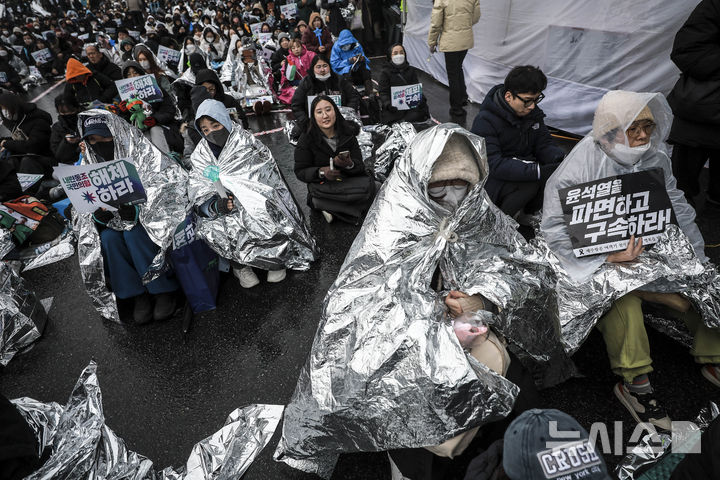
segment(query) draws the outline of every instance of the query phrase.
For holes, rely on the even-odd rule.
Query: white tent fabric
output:
[[[544,0],[481,0],[481,18],[474,28],[474,48],[469,51],[464,63],[465,77],[470,100],[481,101],[492,86],[503,82],[505,75],[513,66],[530,64],[540,67],[548,77],[546,97],[541,106],[548,117],[546,123],[560,129],[584,135],[590,131],[593,113],[601,97],[609,90],[669,93],[680,73],[669,58],[675,34],[697,4],[699,0],[646,0],[640,3],[626,0]],[[433,0],[405,0],[407,5],[407,22],[405,26],[404,42],[409,63],[448,85],[442,52],[430,56],[427,40]]]

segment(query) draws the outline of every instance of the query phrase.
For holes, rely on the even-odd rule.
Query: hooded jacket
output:
[[[322,46],[326,47],[323,53],[327,55],[332,49],[333,44],[332,35],[322,19],[321,15],[317,12],[313,12],[308,23],[308,27],[302,36],[302,42],[308,50],[319,54],[319,47]],[[320,18],[322,24],[319,37],[317,31],[312,27],[313,23],[316,18]]]
[[[350,30],[346,30],[341,31],[335,44],[333,45],[330,62],[332,68],[337,74],[342,75],[350,73],[353,65],[350,59],[357,56],[361,55],[365,57],[365,68],[370,71],[370,64],[361,45],[353,35]],[[353,47],[348,50],[343,50],[343,46],[349,45]]]
[[[50,114],[40,109],[33,103],[26,103],[24,102],[19,105],[18,118],[15,120],[3,120],[4,126],[11,131],[12,137],[6,141],[5,148],[13,154],[33,154],[45,156],[53,156],[50,147],[50,142],[52,118]]]
[[[216,93],[213,99],[221,102],[227,108],[235,108],[242,121],[243,128],[248,128],[248,123],[247,118],[241,105],[238,100],[225,92],[224,88],[217,75],[213,70],[207,69],[203,69],[197,73],[195,82],[196,87],[191,90],[193,108],[195,111],[205,98],[206,100],[207,90],[204,88],[200,89],[196,88],[206,81],[215,84]]]
[[[218,179],[226,190],[233,194],[236,208],[228,214],[210,218],[200,217],[196,227],[196,234],[221,256],[243,265],[248,265],[268,270],[287,268],[306,271],[315,257],[315,243],[269,149],[250,133],[232,122],[223,104],[212,99],[204,101],[198,108],[195,118],[196,129],[199,120],[205,116],[215,119],[229,131],[230,135],[216,157],[205,138],[200,141],[190,157],[192,165],[188,187],[190,201],[194,206],[199,207],[218,194],[213,181],[206,176],[210,170],[218,170]]]
[[[403,64],[397,65],[392,62],[390,53],[388,50],[388,59],[390,60],[387,64],[381,71],[378,83],[378,91],[383,108],[391,107],[391,87],[393,87],[416,84],[420,82],[414,69],[406,60]],[[417,108],[427,109],[427,102],[424,94],[421,103]]]
[[[360,95],[349,81],[332,72],[330,78],[324,82],[316,79],[311,69],[308,74],[300,83],[296,89],[291,101],[291,106],[296,122],[303,132],[306,129],[308,120],[308,97],[323,94],[337,94],[341,95],[341,104],[358,111],[360,104]]]
[[[544,122],[545,113],[537,106],[527,115],[523,117],[517,116],[504,99],[505,89],[503,85],[497,85],[488,92],[473,123],[471,131],[485,139],[490,169],[490,175],[486,188],[492,200],[496,202],[501,186],[506,182],[529,182],[538,180],[538,164],[550,164],[562,161],[564,153],[553,141]]]
[[[74,96],[80,104],[88,104],[97,100],[104,103],[112,103],[115,97],[118,96],[116,85],[113,81],[103,75],[96,76],[84,65],[74,58],[70,58],[67,65],[65,77],[67,83],[64,90],[65,94]],[[73,79],[86,74],[91,74],[84,82],[72,81]]]
[[[162,96],[162,101],[151,103],[152,115],[159,125],[169,125],[174,121],[175,113],[175,105],[171,96],[165,89],[161,87]],[[127,70],[131,67],[145,76],[145,70],[141,67],[139,63],[134,61],[124,63],[122,71],[123,78],[126,78]]]
[[[58,119],[51,127],[50,147],[56,160],[60,163],[65,164],[73,164],[78,161],[80,151],[78,143],[72,144],[66,141],[65,136],[71,134],[79,135],[76,121],[74,124],[68,124],[63,116],[59,114]]]
[[[428,47],[437,46],[440,52],[453,52],[471,49],[474,45],[473,26],[480,20],[480,11],[479,0],[435,0],[432,10],[430,28],[428,34]]]
[[[97,64],[93,64],[92,62],[88,62],[88,66],[90,70],[93,74],[93,76],[98,77],[100,73],[113,81],[120,80],[123,78],[122,72],[119,66],[113,63],[112,64],[104,53],[101,59]]]

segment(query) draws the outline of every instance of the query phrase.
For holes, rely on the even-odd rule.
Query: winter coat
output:
[[[382,107],[386,109],[391,106],[391,87],[410,85],[420,83],[415,71],[406,60],[402,65],[396,65],[390,62],[382,69],[378,83],[378,91],[380,98]],[[427,110],[427,103],[424,94],[421,103],[416,109],[423,109]]]
[[[332,35],[329,29],[325,26],[324,21],[321,27],[320,37],[312,26],[315,18],[319,18],[322,22],[322,18],[319,13],[315,12],[310,15],[310,21],[308,22],[309,28],[304,33],[302,37],[302,42],[306,47],[309,50],[316,53],[324,53],[327,55],[332,49],[333,44]],[[325,52],[319,52],[319,48],[321,45],[325,47]]]
[[[21,108],[17,121],[4,121],[4,125],[12,132],[12,139],[8,139],[5,144],[5,148],[14,155],[21,154],[35,154],[43,156],[53,156],[50,147],[50,142],[52,118],[50,114],[40,109],[33,103],[24,103]]]
[[[297,16],[298,22],[303,21],[307,23],[309,19],[311,14],[316,11],[315,4],[316,6],[316,0],[297,0],[296,4],[297,10]],[[303,1],[306,3],[303,6]]]
[[[86,67],[76,59],[72,58],[68,60],[65,76],[67,82],[64,91],[65,94],[74,96],[80,104],[88,104],[98,100],[104,103],[112,103],[114,99],[118,94],[116,86],[114,82],[104,75],[100,73],[94,74]],[[88,73],[92,75],[83,82],[68,82],[77,77]]]
[[[271,68],[274,78],[279,79],[282,67],[282,63],[286,58],[289,54],[289,49],[279,48],[272,54],[270,61]]]
[[[337,74],[342,75],[350,73],[353,64],[350,59],[359,55],[365,56],[365,67],[370,71],[370,65],[369,61],[365,55],[363,48],[350,31],[346,29],[341,32],[335,44],[333,45],[330,62],[332,68]],[[342,46],[354,43],[354,47],[347,51],[342,50]]]
[[[4,72],[6,74],[7,80],[11,85],[10,89],[17,91],[21,86],[21,79],[16,69],[11,66],[7,60],[0,59],[0,72]]]
[[[78,160],[80,152],[79,143],[72,144],[67,141],[65,136],[69,134],[79,135],[77,128],[77,124],[69,125],[63,117],[60,115],[58,121],[53,124],[51,128],[50,147],[57,162],[65,164],[73,164]]]
[[[301,55],[298,57],[291,52],[288,56],[285,66],[281,70],[280,92],[278,98],[280,102],[287,105],[291,103],[296,87],[308,74],[312,60],[315,56],[314,52],[308,50],[303,46]],[[292,83],[286,76],[286,72],[289,65],[294,65],[296,68],[296,73]]]
[[[485,138],[490,174],[485,188],[494,202],[504,182],[526,182],[538,180],[538,165],[550,164],[562,161],[564,153],[553,141],[543,119],[545,115],[541,109],[536,106],[527,116],[520,117],[515,114],[504,99],[504,85],[497,85],[490,90],[482,104],[471,129],[472,133]]]
[[[164,87],[160,86],[160,89],[163,96],[161,101],[151,103],[152,112],[151,116],[161,125],[169,125],[173,123],[176,111],[174,101],[172,97]],[[129,67],[131,67],[143,75],[147,73],[136,61],[125,62],[121,73],[124,75]]]
[[[309,115],[307,101],[309,96],[324,94],[337,94],[341,95],[341,104],[358,111],[360,103],[360,95],[349,81],[334,74],[325,82],[318,81],[312,72],[302,80],[296,89],[291,102],[291,106],[294,116],[299,128],[303,131],[306,129]]]
[[[223,103],[226,108],[235,108],[242,122],[243,128],[247,129],[249,125],[247,118],[239,101],[230,95],[225,93],[224,88],[217,75],[213,70],[207,69],[203,69],[198,72],[196,76],[195,85],[198,86],[205,82],[210,82],[215,85],[216,91],[214,99]],[[198,96],[199,91],[202,95],[202,91],[207,92],[204,88],[200,90],[196,88],[191,89],[193,111],[195,111],[203,99],[210,98],[209,95],[203,96],[201,100]]]
[[[21,186],[17,177],[17,173],[14,167],[14,162],[10,161],[2,161],[0,164],[0,202],[11,200],[20,197],[23,193]]]
[[[322,0],[321,7],[328,10],[330,18],[328,26],[333,35],[339,35],[343,30],[347,29],[347,25],[340,9],[348,7],[348,0],[336,0],[332,3],[327,0]]]
[[[428,34],[428,43],[430,47],[437,46],[440,52],[453,52],[471,49],[474,45],[474,40],[472,27],[479,21],[480,15],[479,0],[435,0],[432,11],[430,28]]]
[[[294,171],[297,178],[304,183],[319,183],[325,180],[319,176],[319,169],[329,165],[329,159],[338,155],[341,151],[349,151],[354,167],[348,170],[343,170],[343,174],[350,176],[365,175],[365,169],[360,148],[355,135],[351,132],[337,132],[338,138],[337,148],[333,150],[324,139],[318,138],[310,133],[303,134],[298,141],[294,158]]]
[[[111,63],[107,56],[103,54],[102,59],[96,64],[91,63],[93,62],[88,62],[88,67],[93,74],[94,75],[101,74],[113,81],[120,80],[123,78],[121,69],[117,64]]]
[[[720,87],[720,0],[703,0],[697,6],[676,35],[671,55],[671,59],[684,74],[697,81],[708,82]],[[676,111],[668,142],[676,144],[716,149],[720,149],[720,136],[717,135],[718,125],[705,122],[697,122],[690,118],[683,118]],[[720,109],[720,93],[714,102]]]

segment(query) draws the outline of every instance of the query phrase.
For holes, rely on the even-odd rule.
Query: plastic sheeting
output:
[[[271,438],[282,416],[283,407],[279,405],[252,405],[234,410],[219,431],[196,444],[193,448],[185,467],[177,469],[169,467],[158,473],[153,468],[153,462],[145,457],[129,450],[122,439],[115,434],[105,423],[101,392],[97,374],[97,366],[93,360],[83,371],[66,405],[62,407],[56,403],[44,403],[25,397],[12,401],[35,433],[39,446],[39,454],[46,448],[51,448],[51,455],[41,468],[25,479],[30,480],[227,480],[240,478]]]
[[[163,153],[142,135],[140,131],[121,118],[107,111],[96,109],[81,112],[78,125],[82,125],[87,116],[104,116],[107,124],[114,138],[115,159],[124,159],[134,163],[146,193],[148,202],[139,205],[139,220],[153,242],[164,250],[169,246],[175,229],[187,217],[186,212],[189,207],[187,196],[187,183],[188,175],[175,160]],[[96,309],[104,318],[118,322],[120,321],[114,294],[107,289],[101,249],[100,237],[91,214],[77,214],[73,215],[73,226],[78,239],[78,256],[81,274],[87,291]],[[134,224],[130,222],[123,222],[115,211],[115,218],[108,224],[119,230],[132,228]],[[88,148],[87,153],[83,158],[83,163],[97,163],[92,148]]]
[[[464,63],[465,77],[469,96],[474,101],[481,101],[493,85],[502,83],[512,66],[531,64],[540,67],[548,77],[547,97],[540,106],[548,116],[546,124],[580,134],[590,131],[593,113],[600,99],[608,90],[657,91],[668,94],[680,72],[669,59],[674,35],[699,1],[649,0],[641,4],[621,0],[594,1],[590,0],[566,1],[509,0],[490,2],[481,0],[481,19],[474,27],[474,48],[469,51]],[[430,55],[427,40],[433,0],[406,0],[407,18],[404,33],[404,44],[410,64],[426,72],[447,85],[447,77],[442,53]]]
[[[472,294],[480,293],[502,310],[494,319],[494,327],[519,348],[528,350],[540,361],[560,349],[554,325],[547,316],[549,297],[544,285],[552,280],[552,271],[541,253],[525,242],[512,219],[501,213],[489,200],[483,186],[488,170],[484,141],[453,124],[444,124],[417,134],[380,191],[327,296],[309,360],[301,372],[292,400],[286,409],[282,438],[274,456],[294,467],[329,477],[339,453],[436,445],[474,427],[509,414],[518,387],[467,357],[445,316],[444,293],[433,290],[430,285],[434,272],[439,268],[446,287]],[[452,134],[464,135],[475,153],[481,178],[454,213],[429,199],[427,189],[433,165]]]
[[[46,311],[33,293],[27,286],[25,281],[11,269],[10,265],[4,262],[0,262],[0,365],[5,366],[18,352],[32,343],[39,338],[47,320]]]
[[[219,157],[216,159],[205,139],[200,142],[191,156],[192,168],[188,190],[192,204],[199,205],[218,194],[213,181],[206,177],[211,170],[217,170],[220,183],[235,196],[235,209],[228,214],[209,218],[198,217],[197,233],[221,256],[241,264],[271,270],[285,269],[306,270],[315,257],[316,244],[290,192],[269,149],[241,126],[235,125]]]

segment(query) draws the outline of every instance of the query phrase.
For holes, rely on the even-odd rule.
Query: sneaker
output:
[[[670,431],[671,427],[671,421],[664,409],[658,403],[654,392],[642,394],[632,393],[626,388],[622,381],[615,385],[613,390],[616,396],[638,423],[649,423],[661,429]]]
[[[268,271],[267,280],[270,283],[278,283],[282,281],[286,278],[286,269],[281,269],[283,270],[272,271]]]
[[[702,375],[715,386],[720,387],[720,367],[712,365],[704,365],[701,369]]]
[[[246,288],[252,288],[260,283],[259,279],[251,267],[246,266],[241,269],[233,268],[233,273],[235,277],[239,280],[241,287]]]
[[[152,296],[146,292],[134,298],[133,320],[136,324],[140,325],[148,323],[153,320]]]
[[[332,223],[334,219],[332,214],[326,211],[322,211],[322,214],[323,216],[327,222],[328,223]]]
[[[176,297],[175,292],[169,292],[155,295],[155,304],[153,312],[153,319],[156,321],[160,321],[168,319],[174,314],[176,305]]]

